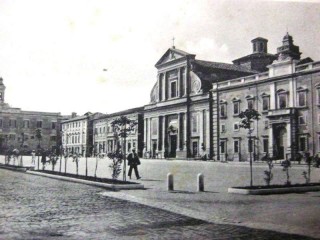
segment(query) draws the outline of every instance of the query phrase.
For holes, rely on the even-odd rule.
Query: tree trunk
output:
[[[65,174],[67,171],[67,161],[68,157],[65,157]]]
[[[59,165],[60,163],[59,169],[60,174],[61,173],[62,161],[62,155],[60,155],[60,160]]]
[[[95,177],[96,179],[96,175],[98,164],[98,156],[96,159],[95,173]]]

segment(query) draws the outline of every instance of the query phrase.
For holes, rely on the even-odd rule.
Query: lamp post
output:
[[[62,138],[64,133],[61,129],[60,134],[59,147],[58,145],[59,149],[60,157],[60,162],[59,171],[61,174],[62,160],[63,151],[63,147]]]
[[[125,124],[124,127],[123,132],[124,130],[123,145],[123,155],[124,161],[123,176],[123,181],[126,181],[126,125],[128,124]]]
[[[86,140],[85,147],[86,145],[85,149],[86,148],[85,156],[86,154],[85,158],[86,156],[86,164],[85,175],[87,178],[88,174],[88,147],[89,135],[88,137],[89,133],[89,114],[87,114],[86,121]]]

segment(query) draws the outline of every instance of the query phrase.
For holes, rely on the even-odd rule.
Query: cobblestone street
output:
[[[66,182],[0,169],[0,188],[1,192],[0,199],[1,214],[0,219],[0,239],[311,239],[311,238],[243,227],[234,225],[214,224],[166,211],[127,201],[104,196],[102,189],[79,184]]]

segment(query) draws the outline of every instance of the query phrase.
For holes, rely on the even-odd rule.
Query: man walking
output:
[[[130,166],[128,174],[128,175],[131,180],[132,169],[134,169],[137,180],[138,179],[142,178],[139,175],[138,169],[138,165],[140,165],[140,161],[138,155],[136,153],[134,147],[132,150],[132,153],[129,154],[127,158],[128,162],[129,167]]]

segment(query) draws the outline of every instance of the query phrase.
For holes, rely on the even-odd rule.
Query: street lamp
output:
[[[86,164],[85,175],[87,178],[88,172],[88,142],[89,136],[88,138],[89,132],[89,115],[87,112],[86,121],[86,144],[85,142],[86,149],[85,156],[86,154],[85,158],[86,156]]]

